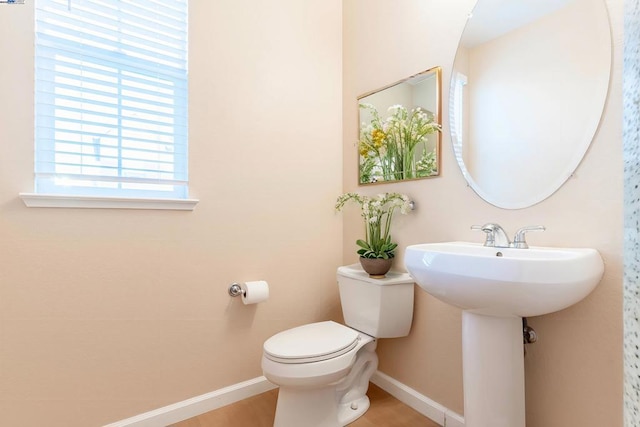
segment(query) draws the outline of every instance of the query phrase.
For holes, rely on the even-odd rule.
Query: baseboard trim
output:
[[[404,384],[377,370],[370,381],[387,392],[400,401],[442,426],[447,427],[464,427],[464,418],[460,415],[452,411],[440,404],[432,400]]]
[[[239,383],[135,416],[103,426],[106,427],[164,427],[205,413],[276,388],[277,387],[262,376]],[[377,370],[370,381],[405,404],[444,427],[464,427],[464,421],[463,417],[404,384]]]
[[[249,380],[173,404],[104,426],[105,427],[164,427],[222,407],[276,388],[276,386],[272,384],[263,376]]]

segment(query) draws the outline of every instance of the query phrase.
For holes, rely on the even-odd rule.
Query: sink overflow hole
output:
[[[501,252],[497,252],[496,255],[498,257],[502,257],[503,255],[503,253]]]

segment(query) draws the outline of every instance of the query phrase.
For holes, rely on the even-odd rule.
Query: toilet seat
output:
[[[276,362],[288,364],[296,364],[318,362],[334,358],[349,352],[358,345],[360,335],[357,331],[332,321],[325,321],[296,327],[279,333],[266,340],[263,347],[265,357]]]

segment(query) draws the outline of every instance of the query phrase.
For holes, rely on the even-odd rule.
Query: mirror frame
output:
[[[442,152],[441,154],[442,140],[442,67],[436,66],[426,70],[390,84],[363,94],[357,97],[358,107],[358,136],[356,146],[357,154],[357,177],[359,186],[394,183],[439,177],[441,174]],[[385,180],[370,182],[361,182],[361,172],[362,156],[360,152],[360,139],[362,122],[361,118],[361,106],[363,99],[412,80],[417,79],[430,74],[434,75],[436,80],[435,85],[435,101],[436,111],[432,112],[433,116],[433,121],[439,129],[434,132],[436,138],[435,145],[435,172],[428,176],[408,178],[392,180]]]

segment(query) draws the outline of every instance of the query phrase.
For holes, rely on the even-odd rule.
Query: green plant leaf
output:
[[[373,250],[373,247],[368,243],[367,242],[360,239],[359,238],[356,242],[357,245],[364,249],[369,250]]]

